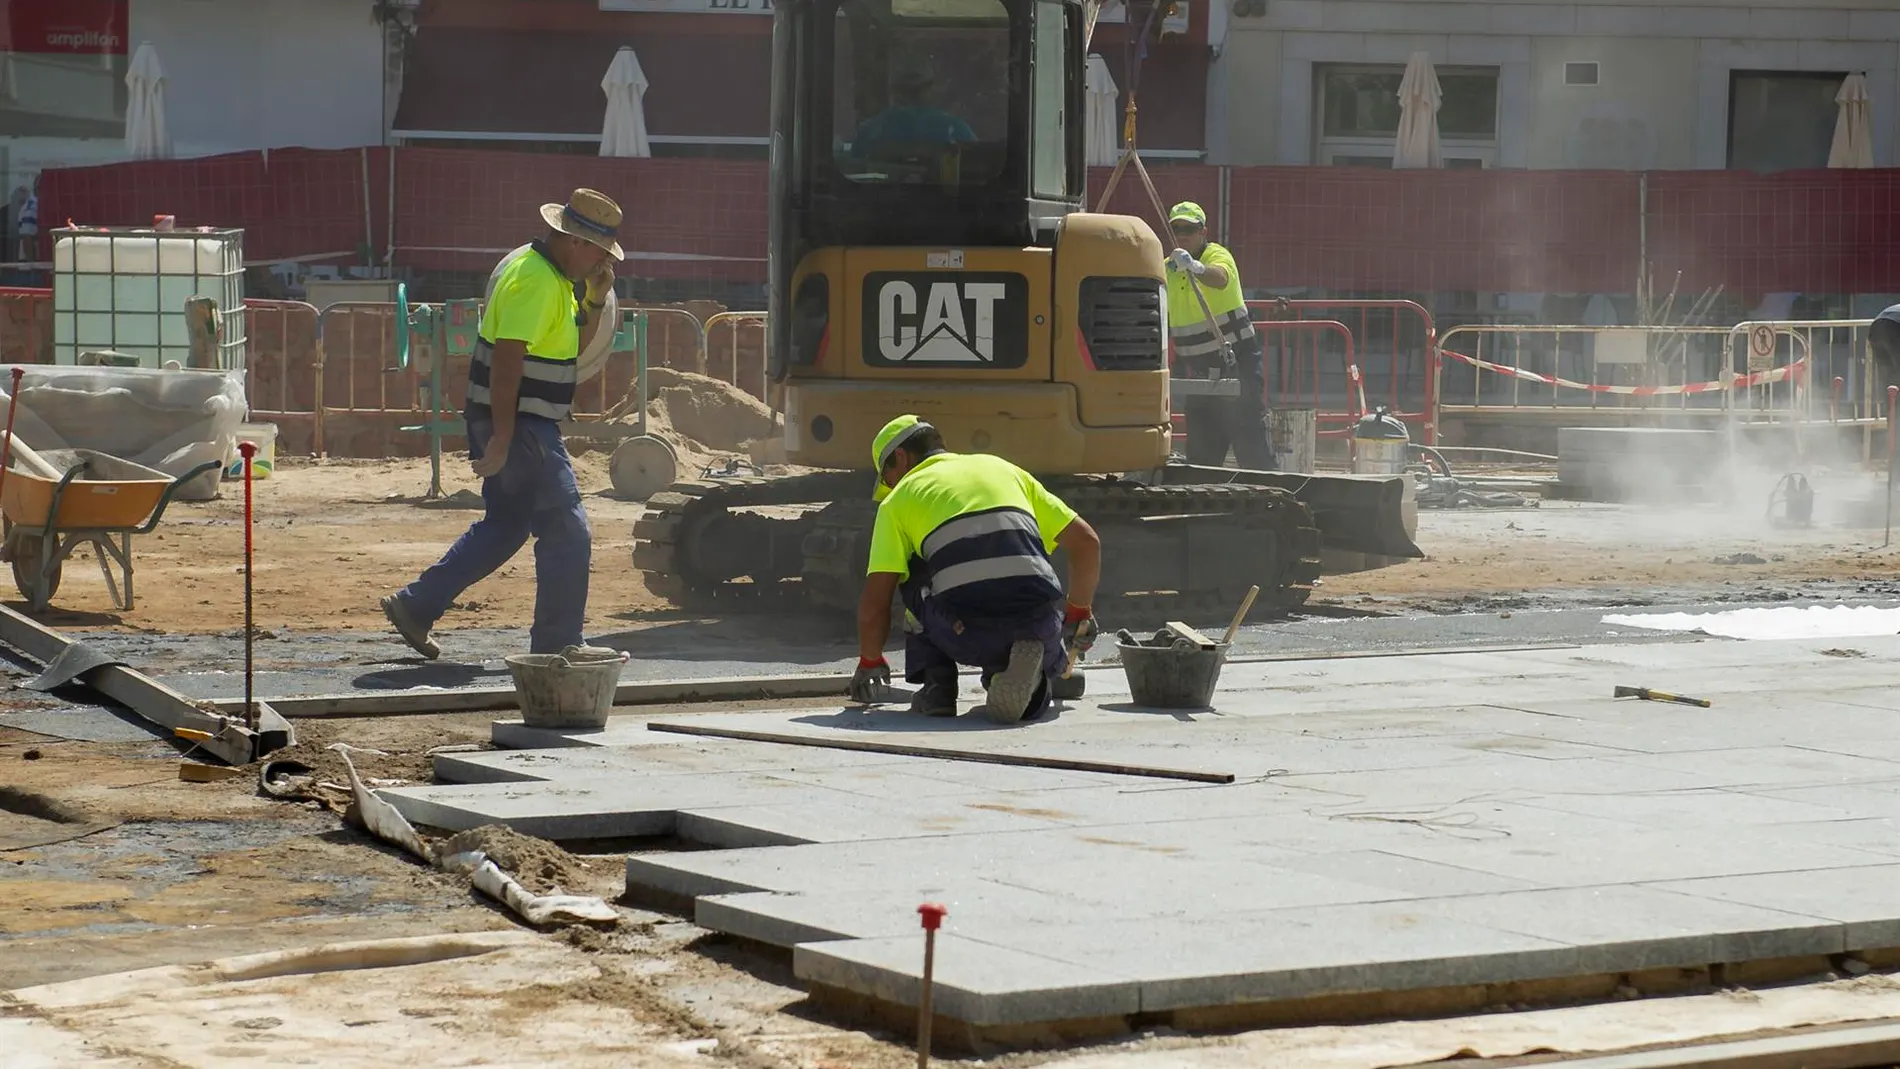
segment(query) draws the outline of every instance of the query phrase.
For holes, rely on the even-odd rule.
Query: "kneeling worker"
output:
[[[1100,543],[1096,532],[1030,474],[998,456],[947,452],[940,432],[912,414],[888,422],[873,442],[873,459],[880,476],[874,496],[880,500],[858,614],[860,662],[848,692],[854,700],[875,701],[891,679],[882,651],[889,630],[893,593],[900,588],[906,612],[906,680],[921,685],[911,710],[935,716],[957,715],[957,665],[980,667],[988,694],[986,712],[993,721],[1009,723],[1039,715],[1051,697],[1077,696],[1080,677],[1062,680],[1070,649],[1079,657],[1100,633],[1090,607],[1100,575]],[[1071,584],[1067,604],[1050,556],[1059,547],[1069,552]]]

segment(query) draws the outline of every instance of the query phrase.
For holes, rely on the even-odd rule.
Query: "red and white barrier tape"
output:
[[[1714,381],[1664,386],[1627,386],[1587,384],[1495,363],[1446,349],[1440,349],[1441,353],[1478,368],[1541,384],[1592,392],[1634,396],[1654,396],[1716,392],[1726,389],[1744,388],[1787,380],[1793,375],[1805,372],[1807,361],[1805,357],[1791,364],[1769,370],[1738,376],[1729,383]]]

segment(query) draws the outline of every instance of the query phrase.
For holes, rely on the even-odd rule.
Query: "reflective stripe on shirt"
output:
[[[1176,355],[1192,357],[1220,353],[1221,345],[1207,325],[1205,315],[1192,324],[1170,327],[1170,337]],[[1227,313],[1216,313],[1214,319],[1231,344],[1254,337],[1256,332],[1247,309],[1243,308]]]
[[[517,411],[558,421],[567,419],[577,389],[579,363],[575,360],[555,360],[529,355],[524,358],[521,378],[518,388]],[[491,405],[490,382],[493,346],[483,338],[478,340],[470,365],[467,400],[470,404]]]
[[[578,383],[580,326],[574,284],[560,270],[543,244],[538,241],[505,257],[492,278],[470,366],[466,402],[471,415],[486,415],[492,404],[491,377],[494,344],[505,339],[520,341],[526,349],[516,408],[518,412],[559,421],[568,417]]]

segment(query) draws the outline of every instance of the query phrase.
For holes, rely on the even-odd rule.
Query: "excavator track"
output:
[[[1096,601],[1097,615],[1118,625],[1141,626],[1167,619],[1225,617],[1253,583],[1262,587],[1253,613],[1267,616],[1303,605],[1320,571],[1320,534],[1307,507],[1286,489],[1244,484],[1149,485],[1111,477],[1055,477],[1044,482],[1099,531],[1105,544],[1103,582]],[[635,524],[634,560],[652,590],[687,608],[714,610],[803,608],[831,615],[852,612],[863,580],[875,510],[865,474],[837,472],[775,479],[704,480],[681,483],[648,500],[648,513]],[[734,509],[823,504],[797,517],[765,517]]]
[[[869,500],[870,476],[860,472],[823,472],[808,475],[770,478],[744,477],[681,481],[648,499],[645,513],[634,524],[633,564],[641,573],[649,590],[685,608],[708,611],[796,608],[804,593],[800,583],[803,538],[818,517],[816,511],[798,518],[764,516],[738,511],[779,506],[815,505],[854,496]]]

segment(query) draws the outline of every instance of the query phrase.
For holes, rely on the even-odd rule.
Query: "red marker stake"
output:
[[[925,951],[920,998],[917,1048],[919,1069],[928,1069],[930,1054],[932,1019],[932,992],[934,961],[934,945],[936,933],[947,913],[947,908],[937,903],[924,903],[917,908],[925,934]]]
[[[254,701],[253,676],[254,661],[253,654],[254,629],[253,624],[253,512],[252,461],[257,451],[256,443],[240,442],[238,448],[242,458],[244,481],[244,704],[247,727],[254,732],[258,725],[257,709]]]

